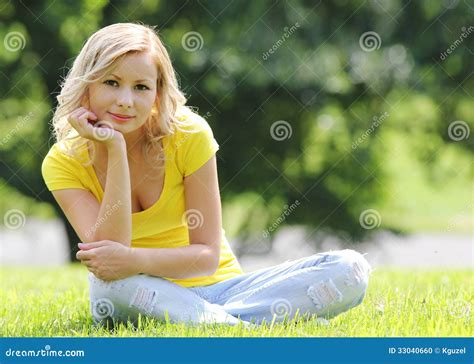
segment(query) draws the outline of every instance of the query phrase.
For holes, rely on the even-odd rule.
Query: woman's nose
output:
[[[127,88],[124,87],[119,93],[117,96],[117,102],[118,106],[126,108],[131,108],[133,105],[133,95],[131,91]]]

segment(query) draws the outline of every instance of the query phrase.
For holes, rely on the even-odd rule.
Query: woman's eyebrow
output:
[[[134,81],[136,82],[140,82],[147,81],[152,82],[152,80],[150,79],[142,79]],[[118,79],[119,80],[123,80],[120,77],[114,74],[111,74],[111,76],[112,76]]]

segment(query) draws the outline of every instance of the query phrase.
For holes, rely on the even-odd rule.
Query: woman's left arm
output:
[[[188,224],[190,245],[185,247],[152,249],[136,248],[132,249],[133,259],[137,265],[140,273],[171,278],[189,278],[214,274],[218,267],[220,255],[220,248],[222,236],[222,220],[221,203],[218,179],[216,158],[215,154],[209,161],[192,174],[184,178],[185,202],[185,214]]]
[[[156,276],[179,279],[211,275],[215,273],[219,264],[222,227],[221,204],[218,179],[216,158],[215,154],[209,161],[196,171],[184,179],[185,194],[186,218],[188,222],[190,246],[176,248],[126,248],[113,241],[103,241],[86,244],[78,254],[78,259],[93,259],[95,263],[94,275],[103,280],[114,280],[140,273]]]

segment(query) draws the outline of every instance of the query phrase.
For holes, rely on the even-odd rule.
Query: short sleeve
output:
[[[191,125],[192,126],[190,131],[179,131],[179,138],[176,143],[177,149],[177,163],[183,177],[189,176],[205,164],[218,151],[219,146],[213,135],[212,130],[206,120],[196,114],[192,116],[193,121]]]
[[[60,151],[56,143],[50,150],[44,159],[41,168],[43,178],[49,191],[73,188],[80,189],[88,189],[81,183],[80,172],[81,168],[83,168],[78,161],[66,155]]]

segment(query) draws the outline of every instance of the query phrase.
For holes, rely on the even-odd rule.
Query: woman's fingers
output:
[[[97,120],[97,116],[92,112],[82,107],[71,113],[68,119],[72,124],[77,124],[72,126],[84,126],[88,124],[88,120]]]
[[[92,265],[91,262],[92,264],[91,260],[81,260],[81,264],[87,267],[88,270],[94,269],[93,263]]]
[[[102,143],[109,143],[123,138],[123,135],[115,130],[110,122],[103,120],[99,121],[97,115],[84,107],[80,107],[72,112],[67,119],[71,125],[78,133],[81,137]],[[93,123],[89,122],[90,119]]]
[[[89,125],[88,119],[94,120],[97,120],[97,116],[93,113],[87,110],[86,110],[78,116],[78,121],[83,123],[84,126]]]
[[[84,107],[80,107],[72,112],[69,116],[68,120],[72,127],[77,131],[79,135],[88,139],[92,139],[93,140],[97,139],[94,134],[95,131],[93,123],[89,123],[89,120],[96,121],[98,120],[97,116],[92,112]]]
[[[81,115],[88,111],[88,110],[82,107],[79,108],[75,110],[70,114],[69,118],[75,121],[76,120],[78,120]]]
[[[91,266],[90,261],[81,260],[81,264],[87,266],[87,267]]]
[[[83,125],[81,125],[80,118],[85,112],[86,111],[82,108],[76,110],[69,115],[68,120],[69,122],[78,133],[81,134],[81,130],[79,129],[82,129]]]

